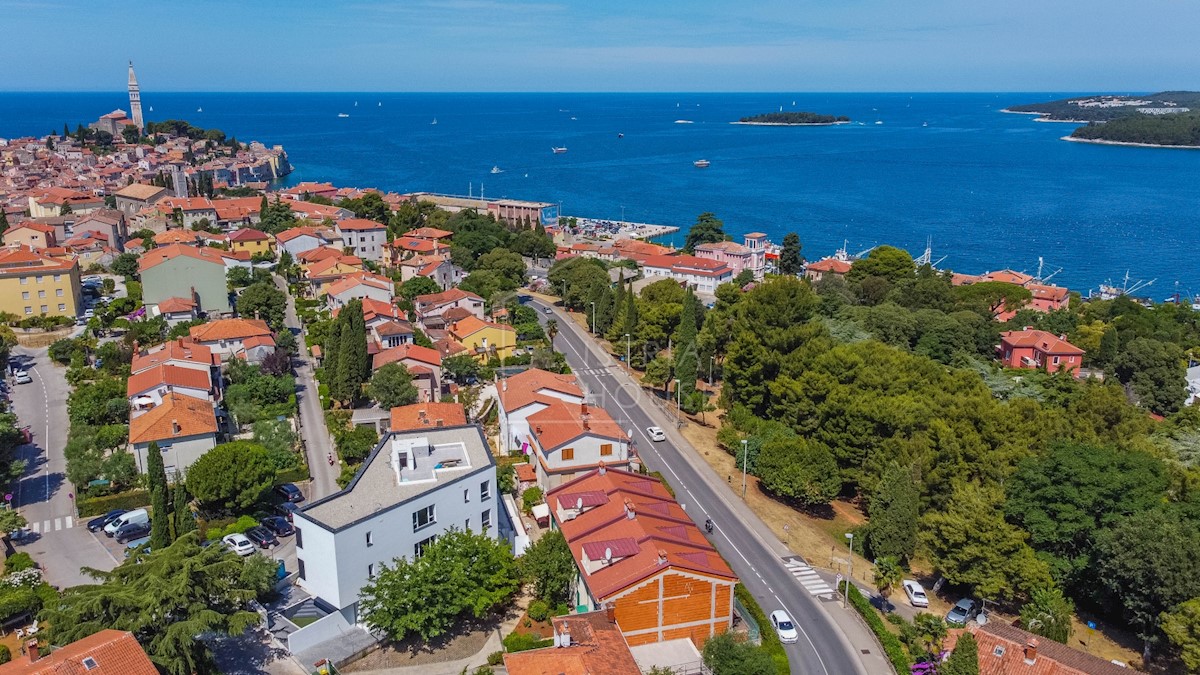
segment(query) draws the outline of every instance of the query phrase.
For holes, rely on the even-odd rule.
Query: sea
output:
[[[565,215],[678,226],[677,245],[700,212],[716,213],[732,236],[759,230],[778,243],[788,231],[799,232],[807,259],[822,258],[843,247],[852,255],[886,243],[921,255],[929,245],[937,267],[973,274],[1005,268],[1036,274],[1085,294],[1104,282],[1140,287],[1138,294],[1158,300],[1200,293],[1200,151],[1106,146],[1061,141],[1074,127],[1001,112],[1007,106],[1065,97],[1073,93],[666,93],[155,93],[147,82],[142,97],[146,120],[183,119],[239,138],[284,145],[296,169],[286,182],[317,181],[402,192],[423,191],[559,203]],[[129,105],[123,92],[107,93],[0,93],[0,137],[43,135]],[[742,117],[783,110],[850,116],[852,124],[805,127],[761,127],[729,124]],[[710,168],[695,168],[698,159],[709,159]]]

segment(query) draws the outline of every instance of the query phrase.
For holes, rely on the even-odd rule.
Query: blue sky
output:
[[[1096,0],[1085,4],[1038,0],[971,2],[964,0],[513,0],[292,0],[160,2],[40,0],[0,0],[0,90],[121,90],[124,61],[133,59],[143,82],[159,90],[274,91],[1126,91],[1200,87],[1200,50],[1195,49],[1195,28],[1200,25],[1198,0]]]

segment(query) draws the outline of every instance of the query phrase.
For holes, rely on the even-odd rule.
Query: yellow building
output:
[[[40,315],[55,316],[76,316],[81,306],[81,291],[79,267],[76,261],[50,257],[20,245],[0,248],[0,311],[10,313],[20,318]]]
[[[512,326],[480,320],[472,315],[450,324],[449,333],[454,340],[461,344],[478,360],[485,362],[492,358],[510,358],[516,349],[516,333]]]
[[[274,239],[270,234],[251,228],[241,228],[230,233],[229,238],[230,249],[235,252],[242,251],[248,252],[251,256],[262,253],[274,252]]]

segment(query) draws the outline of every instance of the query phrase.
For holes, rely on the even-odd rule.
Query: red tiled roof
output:
[[[219,431],[212,402],[170,392],[160,405],[130,420],[129,442],[136,444],[204,434],[214,434]]]
[[[231,318],[227,319],[221,319],[189,328],[190,338],[195,342],[213,342],[221,340],[242,340],[255,336],[271,335],[271,331],[265,321],[255,319],[239,318]]]
[[[536,481],[536,470],[533,465],[527,462],[522,462],[514,465],[517,478],[519,482],[527,483]]]
[[[559,507],[563,509],[588,508],[605,504],[609,501],[608,497],[604,492],[598,491],[585,491],[581,492],[572,492],[560,494],[557,498]]]
[[[370,231],[386,229],[386,225],[372,220],[357,218],[351,218],[336,222],[336,226],[339,230],[358,231]]]
[[[571,645],[564,647],[551,647],[504,654],[504,664],[509,675],[640,675],[641,671],[619,627],[607,618],[605,611],[587,613],[553,618],[553,628],[557,633],[569,635]]]
[[[436,427],[440,421],[440,426],[455,426],[467,424],[466,414],[463,405],[456,403],[431,403],[420,403],[399,407],[395,407],[390,410],[390,430],[395,431],[400,431]]]
[[[583,393],[573,375],[562,375],[535,368],[531,368],[523,372],[507,378],[502,384],[498,393],[503,409],[510,413],[539,400],[555,398],[539,392],[547,389],[583,399]]]
[[[59,273],[71,270],[76,267],[76,262],[72,260],[64,260],[51,257],[22,245],[14,245],[0,249],[0,275],[25,275],[33,273]]]
[[[1140,671],[1119,666],[1103,659],[1035,635],[1000,621],[989,621],[984,627],[973,624],[966,629],[955,629],[950,631],[944,644],[944,650],[952,651],[963,633],[968,631],[974,636],[978,646],[979,675],[1129,675]],[[1026,649],[1032,645],[1036,653],[1027,654]]]
[[[825,273],[826,272],[843,275],[848,273],[852,267],[852,263],[832,258],[826,258],[808,264],[806,270]]]
[[[153,352],[135,355],[132,360],[131,372],[136,373],[163,363],[171,361],[179,361],[206,365],[207,366],[216,365],[219,361],[214,359],[210,347],[194,344],[190,339],[180,338],[167,343],[161,348]]]
[[[676,273],[715,277],[724,275],[733,272],[725,262],[688,255],[650,255],[645,258],[643,262],[644,267],[660,269],[669,269]]]
[[[192,300],[188,298],[176,297],[171,297],[159,302],[157,306],[160,312],[164,313],[168,313],[192,311],[196,308],[196,303]]]
[[[1085,351],[1068,342],[1065,338],[1043,330],[1027,330],[1023,331],[1007,331],[1001,333],[1001,339],[1003,343],[1013,348],[1034,348],[1048,354],[1063,355],[1083,355]]]
[[[568,403],[555,398],[548,398],[546,408],[528,416],[527,421],[542,452],[547,453],[585,435],[621,441],[629,441],[628,435],[604,408],[580,404]]]
[[[0,675],[157,675],[158,671],[132,633],[109,629],[105,629],[52,651],[49,645],[39,645],[40,659],[31,662],[28,656],[13,655],[14,660],[0,666]],[[89,659],[95,666],[88,667],[84,662]]]
[[[270,237],[266,233],[256,229],[250,228],[241,228],[230,233],[228,238],[232,242],[247,241],[245,242],[258,241],[269,241]]]
[[[484,300],[480,296],[457,288],[451,288],[447,290],[439,293],[416,296],[413,300],[417,307],[431,306],[428,308],[434,308],[464,299],[474,299],[481,302]]]
[[[384,350],[375,355],[373,359],[373,369],[378,369],[388,363],[398,362],[406,360],[414,360],[440,367],[442,362],[441,354],[436,350],[413,344],[404,344]]]
[[[459,340],[479,332],[485,329],[490,328],[504,332],[516,332],[510,325],[484,321],[472,315],[460,319],[455,321],[449,328],[450,333]]]
[[[163,364],[131,375],[127,381],[127,396],[133,396],[149,390],[161,385],[178,386],[207,391],[211,388],[211,380],[208,372],[193,368],[189,368],[167,364]]]
[[[326,259],[345,256],[341,250],[327,246],[320,246],[300,253],[296,257],[297,261],[301,263],[314,263]]]
[[[184,256],[197,260],[213,263],[224,267],[226,259],[240,260],[242,256],[210,247],[201,247],[179,243],[175,243],[148,250],[139,259],[139,270],[144,272],[165,262]]]
[[[422,239],[426,239],[437,240],[453,236],[453,232],[430,227],[423,227],[407,232],[404,236]]]
[[[284,243],[303,236],[309,236],[320,239],[323,239],[316,228],[310,227],[295,227],[283,231],[276,235],[277,242]]]
[[[326,292],[331,295],[336,295],[361,285],[387,291],[390,297],[393,287],[393,282],[388,278],[366,272],[345,275],[331,284],[326,288]]]

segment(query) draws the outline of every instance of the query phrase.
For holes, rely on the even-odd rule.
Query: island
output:
[[[1157,147],[1200,149],[1200,113],[1185,114],[1153,115],[1139,113],[1118,118],[1105,122],[1096,122],[1076,128],[1065,140],[1082,142]]]
[[[1200,92],[1190,91],[1165,91],[1143,96],[1109,95],[1099,95],[1061,99],[1039,103],[1018,105],[1006,108],[1001,112],[1036,115],[1040,121],[1069,122],[1080,123],[1106,121],[1137,114],[1154,115],[1165,115],[1189,112],[1193,108],[1200,108]]]
[[[811,112],[773,112],[743,118],[731,124],[774,126],[821,126],[850,123],[850,119],[846,116],[825,115]]]

